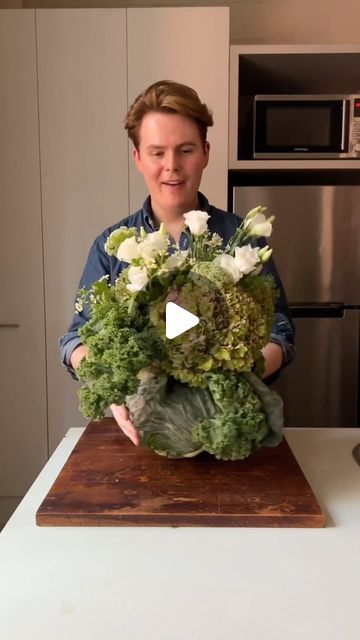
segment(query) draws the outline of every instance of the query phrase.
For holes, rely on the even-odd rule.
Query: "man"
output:
[[[126,117],[125,126],[134,145],[133,156],[138,170],[142,173],[150,195],[140,210],[103,232],[95,241],[90,251],[80,284],[81,288],[88,288],[96,279],[108,274],[110,282],[114,282],[122,269],[128,266],[105,253],[104,244],[110,233],[119,226],[144,227],[147,233],[155,230],[163,222],[173,242],[179,244],[181,249],[187,249],[188,238],[184,231],[186,226],[183,214],[194,209],[207,211],[210,216],[208,223],[210,233],[217,232],[223,239],[225,244],[242,221],[239,217],[213,207],[199,191],[202,174],[208,163],[210,147],[207,137],[207,128],[213,124],[212,116],[207,106],[201,102],[196,92],[185,85],[168,81],[160,81],[152,85],[136,98]],[[293,344],[294,334],[289,310],[283,288],[274,264],[270,259],[266,266],[266,272],[272,273],[278,286],[280,294],[276,307],[276,315],[270,342],[264,347],[265,371],[264,377],[269,377],[291,361],[294,354]],[[69,330],[60,340],[62,360],[74,377],[82,359],[87,356],[88,350],[78,337],[77,330],[87,319],[86,310],[75,316]],[[139,434],[129,419],[128,409],[124,406],[111,405],[112,412],[119,426],[134,444],[139,444]]]

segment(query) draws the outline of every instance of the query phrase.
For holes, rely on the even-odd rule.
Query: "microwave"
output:
[[[360,95],[255,95],[253,106],[253,159],[260,159],[341,159],[353,159],[360,158]]]

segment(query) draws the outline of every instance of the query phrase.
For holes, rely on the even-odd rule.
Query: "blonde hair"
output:
[[[127,113],[125,120],[125,128],[137,151],[139,147],[139,132],[142,120],[147,113],[152,112],[175,113],[189,118],[195,121],[198,127],[202,142],[205,144],[207,135],[207,127],[212,126],[213,122],[212,112],[205,104],[201,102],[199,97],[195,90],[185,85],[176,82],[165,80],[161,80],[151,85],[137,97]]]

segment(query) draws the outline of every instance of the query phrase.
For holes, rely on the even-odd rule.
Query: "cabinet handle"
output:
[[[19,328],[20,326],[19,324],[3,323],[5,324],[0,323],[0,328]]]

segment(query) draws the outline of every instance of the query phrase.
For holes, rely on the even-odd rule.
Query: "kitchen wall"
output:
[[[230,6],[230,35],[231,43],[277,43],[292,44],[335,43],[354,44],[359,43],[360,5],[359,0],[234,0],[226,2],[207,0],[179,0],[172,2],[161,0],[150,2],[130,0],[0,0],[0,8],[103,7],[196,6]]]

